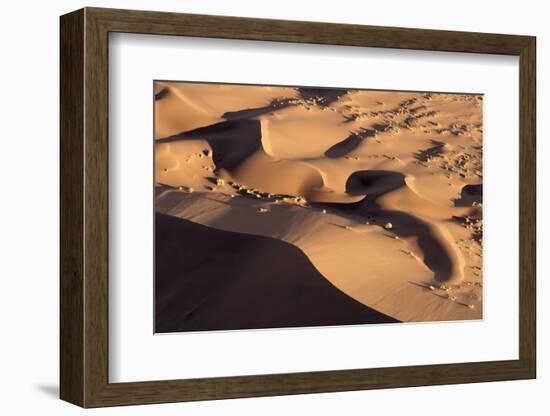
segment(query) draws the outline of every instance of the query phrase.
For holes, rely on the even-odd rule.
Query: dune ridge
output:
[[[161,214],[156,214],[156,228],[158,232],[155,291],[156,295],[155,332],[168,332],[266,328],[375,323],[396,323],[396,320],[358,302],[339,290],[317,272],[306,256],[293,246],[275,239],[229,232],[210,228],[182,219]],[[208,256],[213,250],[218,254],[214,257]],[[250,255],[244,257],[240,255],[244,251]],[[329,310],[324,305],[332,305]]]

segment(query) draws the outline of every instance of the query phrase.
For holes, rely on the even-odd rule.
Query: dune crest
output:
[[[267,328],[369,323],[396,323],[396,320],[358,302],[337,289],[315,270],[308,258],[293,246],[279,240],[227,232],[206,227],[178,218],[157,214],[156,225],[158,235],[155,290],[158,301],[155,314],[155,332],[166,332]],[[207,254],[214,250],[225,254],[212,259]],[[249,254],[248,259],[242,259],[239,255],[245,249]],[[325,309],[327,304],[331,304],[331,310]],[[225,273],[215,273],[222,268]],[[180,239],[182,234],[189,238]]]

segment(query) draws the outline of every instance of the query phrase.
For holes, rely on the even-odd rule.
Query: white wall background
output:
[[[550,86],[543,67],[550,54],[550,34],[544,2],[535,0],[486,2],[463,0],[459,3],[444,4],[439,1],[419,1],[395,0],[391,2],[315,1],[278,0],[271,2],[236,0],[222,2],[213,0],[173,1],[165,0],[82,1],[54,0],[46,2],[20,0],[16,2],[4,2],[0,16],[2,59],[0,66],[1,77],[0,184],[2,195],[0,206],[0,317],[2,336],[0,347],[0,413],[11,415],[36,413],[62,415],[78,414],[85,411],[58,400],[58,86],[58,16],[82,6],[97,6],[302,20],[537,35],[538,39],[538,184],[539,240],[538,297],[539,363],[537,380],[330,394],[325,394],[91,410],[87,414],[118,415],[147,415],[176,414],[180,415],[279,414],[405,414],[414,415],[515,414],[546,415],[550,408],[550,362],[545,355],[549,335],[548,328],[544,331],[549,312],[542,300],[550,296],[550,286],[543,281],[548,262],[543,259],[543,241],[550,230],[547,222],[543,221],[542,212],[549,209],[548,195],[542,191],[549,175],[542,163],[549,155],[550,146],[543,140],[544,104],[550,101]]]

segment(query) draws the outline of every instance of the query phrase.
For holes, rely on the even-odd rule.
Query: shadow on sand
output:
[[[318,326],[356,324],[389,323],[397,321],[355,300],[335,287],[319,273],[303,252],[291,244],[271,238],[217,230],[182,219],[157,213],[156,217],[155,316],[155,332],[170,332]]]

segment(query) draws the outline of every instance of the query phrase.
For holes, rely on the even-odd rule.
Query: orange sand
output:
[[[155,102],[156,208],[158,212],[222,230],[272,237],[291,243],[302,251],[324,278],[352,298],[382,313],[404,322],[480,319],[482,315],[482,97],[471,95],[348,90],[338,94],[316,90],[314,94],[295,88],[159,82],[154,86],[158,98]]]

